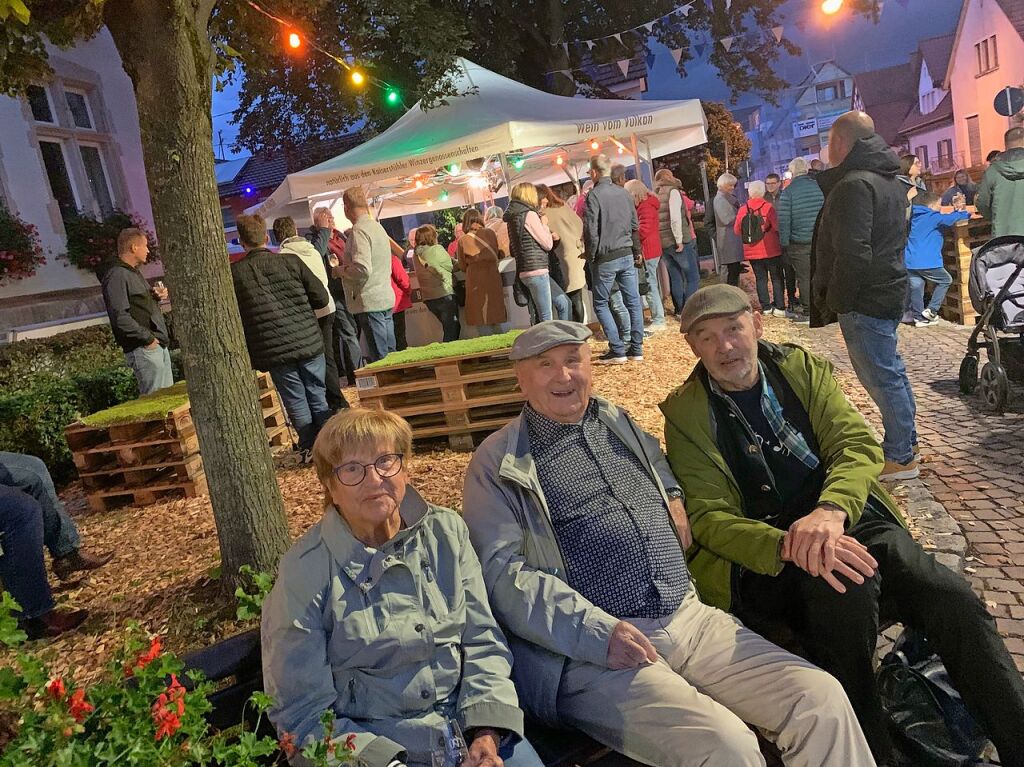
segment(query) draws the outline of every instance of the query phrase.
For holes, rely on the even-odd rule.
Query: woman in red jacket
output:
[[[782,263],[782,249],[779,232],[777,212],[772,204],[764,198],[766,188],[762,181],[754,181],[748,185],[749,201],[739,208],[734,223],[734,230],[740,237],[743,243],[744,258],[753,266],[758,297],[764,315],[785,316],[785,293]],[[769,274],[772,282],[771,299],[768,290]]]
[[[396,344],[396,350],[401,351],[407,348],[406,325],[404,311],[412,306],[411,298],[412,294],[410,279],[402,260],[397,255],[392,255],[392,262],[391,283],[395,297],[395,302],[393,312],[393,320]]]
[[[625,183],[625,188],[632,196],[636,207],[639,224],[639,236],[649,290],[646,299],[651,312],[652,322],[650,328],[653,332],[667,328],[658,278],[658,269],[663,250],[661,244],[659,215],[660,201],[641,181],[633,179]]]

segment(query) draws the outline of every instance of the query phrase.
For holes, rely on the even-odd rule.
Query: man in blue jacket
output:
[[[784,250],[783,262],[789,309],[786,317],[801,322],[808,322],[811,290],[810,264],[811,243],[817,218],[824,203],[824,196],[818,184],[808,173],[808,163],[802,158],[796,158],[788,164],[793,180],[781,193],[776,204],[781,244]],[[799,288],[799,300],[796,294]]]

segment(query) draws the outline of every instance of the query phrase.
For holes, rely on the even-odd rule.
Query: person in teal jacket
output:
[[[322,714],[332,714],[331,739],[349,749],[364,767],[399,767],[404,764],[431,767],[436,756],[444,756],[445,733],[457,723],[468,745],[467,767],[542,767],[541,760],[523,736],[523,716],[510,675],[512,656],[490,610],[480,564],[470,544],[466,526],[457,513],[427,503],[409,483],[407,469],[411,453],[411,429],[403,419],[385,410],[351,409],[335,415],[320,432],[314,447],[314,465],[326,494],[323,518],[295,543],[282,560],[278,578],[263,607],[261,635],[265,690],[273,701],[268,715],[284,741],[293,745],[289,756],[296,767],[308,764],[299,753],[309,742],[323,738]]]
[[[1004,138],[1006,149],[993,160],[985,172],[979,187],[975,201],[979,214],[992,221],[992,236],[1024,234],[1024,128],[1017,126],[1006,131]]]
[[[908,274],[908,305],[903,321],[919,327],[933,324],[938,321],[938,314],[953,277],[943,266],[942,248],[943,244],[943,231],[961,221],[969,219],[970,215],[967,211],[959,210],[943,214],[940,209],[941,200],[939,196],[929,191],[918,193],[912,204],[910,229],[905,254],[905,261]],[[924,307],[924,294],[926,281],[934,286],[928,305]]]
[[[964,578],[943,566],[911,537],[895,504],[877,480],[883,465],[882,450],[863,418],[846,399],[828,362],[798,346],[763,342],[761,315],[753,312],[746,292],[723,284],[698,290],[684,308],[680,327],[699,362],[687,380],[662,403],[668,460],[685,496],[694,542],[687,557],[701,596],[736,615],[748,628],[778,636],[780,627],[794,635],[811,660],[841,680],[878,764],[890,764],[892,743],[876,685],[873,665],[880,621],[899,621],[920,631],[943,662],[969,710],[995,744],[1003,764],[1024,767],[1024,683],[986,607]]]

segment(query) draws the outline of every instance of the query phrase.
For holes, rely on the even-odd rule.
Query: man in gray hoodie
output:
[[[1024,235],[1024,127],[1014,127],[1005,132],[1004,138],[1006,150],[993,160],[986,171],[977,192],[976,205],[979,213],[992,221],[992,235],[997,236],[1013,234]]]

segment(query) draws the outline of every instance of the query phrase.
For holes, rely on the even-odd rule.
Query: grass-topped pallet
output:
[[[140,506],[175,497],[193,497],[207,494],[207,485],[185,382],[180,382],[171,387],[87,416],[66,428],[65,435],[91,508],[96,512],[127,504]],[[268,440],[272,446],[290,446],[292,439],[278,396],[267,373],[258,373],[257,377],[260,401]]]
[[[505,334],[418,347],[394,353],[355,372],[360,405],[390,410],[410,422],[416,442],[446,437],[451,448],[457,450],[472,450],[475,441],[500,428],[520,412],[524,398],[518,386],[512,364],[508,357],[511,344],[521,330]]]

